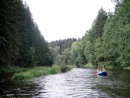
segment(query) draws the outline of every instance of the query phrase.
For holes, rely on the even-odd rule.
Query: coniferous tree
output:
[[[33,20],[30,12],[29,7],[20,0],[1,0],[0,3],[1,7],[0,5],[0,42],[0,65],[3,66],[31,66],[29,67],[36,65],[51,65],[52,63],[51,54],[49,50],[47,42],[45,41],[43,36],[41,35],[37,25],[35,24]]]

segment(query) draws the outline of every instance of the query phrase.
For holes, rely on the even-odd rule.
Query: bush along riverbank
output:
[[[72,69],[73,67],[69,65],[60,66],[54,65],[56,66],[49,67],[45,67],[41,66],[37,67],[33,67],[32,69],[27,70],[23,72],[17,73],[14,74],[11,79],[14,80],[21,80],[35,78],[36,77],[43,76],[51,74],[55,74],[59,73],[66,72]]]

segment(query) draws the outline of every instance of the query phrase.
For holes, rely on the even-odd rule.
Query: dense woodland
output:
[[[125,67],[130,66],[130,10],[130,0],[116,1],[117,4],[115,8],[115,13],[108,12],[107,14],[102,8],[100,11],[99,11],[97,16],[93,23],[92,28],[89,29],[86,34],[81,41],[76,44],[81,43],[81,44],[84,49],[83,52],[84,56],[85,54],[85,59],[87,62],[91,62],[93,66],[110,66],[121,68]]]
[[[63,51],[67,48],[71,48],[72,43],[78,40],[75,38],[67,38],[69,39],[59,40],[53,41],[49,43],[50,47],[55,48],[57,45],[59,48],[59,52],[57,53],[62,54]]]
[[[130,66],[130,27],[130,6],[130,1],[128,0],[124,0],[122,1],[116,1],[117,4],[115,8],[115,12],[113,13],[109,12],[107,13],[102,9],[99,11],[97,16],[93,23],[92,27],[88,30],[86,34],[82,39],[81,41],[76,43],[77,44],[81,44],[83,51],[83,55],[85,55],[85,58],[86,62],[91,62],[93,66],[97,67],[98,66],[111,66],[121,68],[125,67]]]
[[[73,38],[67,38],[69,39],[59,40],[53,41],[49,43],[50,50],[53,58],[53,64],[62,65],[74,64],[72,58],[73,60],[73,58],[70,51],[71,50],[71,46],[73,42],[77,42],[77,39]]]
[[[59,62],[59,64],[74,64],[78,66],[83,66],[88,63],[91,63],[93,67],[102,66],[110,66],[120,68],[122,68],[130,66],[130,5],[130,0],[111,0],[116,4],[114,13],[110,12],[106,12],[101,8],[98,13],[92,24],[92,26],[86,33],[82,38],[81,40],[73,43],[70,49],[65,49],[61,56],[58,54],[56,59],[56,63]]]
[[[115,11],[114,13],[105,11],[101,8],[97,14],[97,16],[94,20],[90,29],[86,31],[86,34],[79,40],[72,38],[63,40],[59,40],[48,43],[46,42],[44,38],[41,34],[39,30],[37,25],[32,18],[29,8],[26,4],[23,4],[22,0],[1,0],[0,3],[0,66],[18,66],[22,67],[27,66],[27,67],[38,66],[49,66],[53,64],[60,65],[64,65],[73,64],[79,66],[83,66],[88,63],[91,63],[93,67],[102,66],[111,66],[115,67],[122,68],[130,66],[130,5],[130,0],[111,0],[116,4]]]
[[[32,18],[29,8],[26,4],[23,4],[22,0],[1,0],[0,3],[0,66],[19,66],[23,67],[24,66],[31,67],[35,65],[41,66],[46,65],[52,65],[49,47],[48,48],[48,43],[45,41],[43,36],[41,35],[37,25]]]

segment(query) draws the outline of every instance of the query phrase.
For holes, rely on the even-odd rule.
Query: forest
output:
[[[77,66],[81,66],[81,67],[85,66],[85,64],[89,63],[95,68],[99,66],[110,67],[118,68],[122,68],[129,67],[130,65],[130,10],[130,1],[128,0],[113,0],[114,3],[116,3],[115,10],[115,12],[107,12],[102,8],[98,11],[97,16],[94,20],[90,29],[86,31],[86,33],[82,38],[81,40],[76,41],[72,43],[71,48],[66,48],[62,53],[58,54],[56,60],[55,58],[55,63],[64,64],[73,64]]]
[[[86,33],[82,38],[78,40],[74,38],[70,38],[62,40],[59,40],[51,42],[47,42],[44,38],[44,37],[41,33],[37,25],[34,21],[32,17],[31,13],[27,4],[23,4],[22,0],[1,0],[0,3],[0,59],[0,66],[15,66],[26,67],[41,66],[64,65],[75,65],[79,67],[83,67],[85,65],[89,63],[95,68],[98,66],[103,66],[107,67],[111,66],[113,67],[122,68],[129,67],[130,65],[130,9],[130,1],[128,0],[113,0],[116,4],[115,8],[115,12],[106,12],[102,7],[98,12],[96,17],[94,20],[90,29],[86,31]]]
[[[37,25],[34,21],[33,19],[30,11],[29,8],[26,3],[24,5],[22,0],[1,0],[0,3],[0,66],[13,66],[28,67],[32,67],[36,65],[39,66],[50,65],[48,66],[52,65],[49,47],[48,48],[48,43],[46,42],[44,38],[41,34]]]

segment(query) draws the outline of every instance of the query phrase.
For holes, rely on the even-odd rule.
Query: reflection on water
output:
[[[80,69],[76,70],[78,69],[73,69],[73,70],[69,72],[64,74],[52,75],[45,77],[44,80],[41,76],[42,79],[34,80],[35,83],[39,84],[40,91],[39,89],[38,93],[39,91],[39,95],[36,97],[51,98],[85,98],[89,97],[88,98],[92,97],[94,98],[98,97],[97,98],[101,96],[108,96],[105,93],[101,92],[100,92],[95,89],[96,83],[97,82],[96,79],[93,78],[92,70]],[[39,80],[41,81],[38,81]]]
[[[14,81],[9,81],[1,82],[0,87],[0,97],[20,97],[39,98],[130,98],[129,91],[130,93],[130,81],[129,70],[121,71],[117,71],[108,70],[108,75],[106,76],[102,76],[98,75],[95,73],[95,69],[87,69],[75,68],[70,71],[66,73],[53,75],[44,76],[30,80],[31,81]]]

